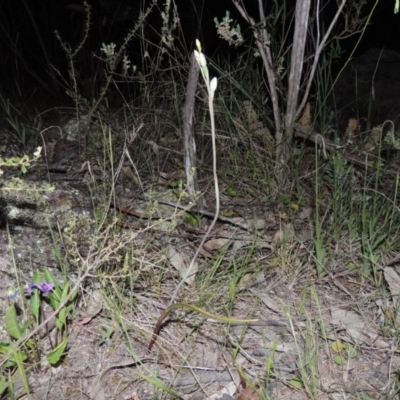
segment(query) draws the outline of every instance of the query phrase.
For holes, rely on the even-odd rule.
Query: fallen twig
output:
[[[337,145],[331,140],[322,136],[319,132],[313,131],[311,127],[308,127],[298,124],[294,128],[295,136],[303,138],[311,141],[326,150],[332,153],[332,152],[341,151],[341,153],[346,160],[354,164],[364,167],[375,168],[375,163],[369,159],[376,158],[372,155],[361,152],[364,155],[355,154],[351,151],[345,148],[345,146]],[[391,175],[395,175],[399,174],[399,171],[393,169],[389,169],[384,172]]]

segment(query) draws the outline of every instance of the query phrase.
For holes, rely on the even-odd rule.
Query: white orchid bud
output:
[[[206,59],[203,53],[199,53],[199,59],[198,61],[201,68],[207,67],[206,66],[207,64]]]
[[[199,52],[203,51],[202,50],[200,41],[197,39],[196,40],[196,46]]]
[[[210,85],[210,89],[212,92],[216,92],[214,91],[216,90],[218,81],[216,77],[215,77],[211,80]]]

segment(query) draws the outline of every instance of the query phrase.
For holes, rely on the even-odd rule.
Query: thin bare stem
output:
[[[253,18],[249,16],[243,4],[239,4],[237,1],[233,0],[233,3],[241,15],[249,24],[252,27],[257,47],[263,61],[264,68],[266,72],[271,99],[275,124],[276,138],[278,146],[282,143],[283,136],[282,127],[281,115],[279,103],[279,99],[276,84],[275,74],[273,67],[272,56],[269,41],[269,34],[265,25],[265,16],[264,16],[262,0],[259,0],[259,6],[262,29],[258,28]]]
[[[190,263],[186,273],[176,288],[170,300],[169,305],[171,305],[175,300],[181,287],[188,277],[193,274],[193,268],[196,261],[204,244],[214,227],[218,219],[220,210],[220,198],[218,181],[217,166],[216,141],[215,122],[213,100],[214,100],[215,88],[210,87],[210,81],[205,59],[204,54],[199,54],[203,57],[204,65],[198,60],[203,78],[207,87],[208,95],[208,102],[211,126],[212,145],[213,163],[213,175],[215,188],[216,204],[215,215],[207,231],[203,237]]]
[[[311,88],[318,64],[320,56],[333,29],[345,5],[347,0],[343,0],[339,8],[331,22],[327,31],[322,40],[317,46],[314,57],[313,65],[312,65],[306,88],[301,102],[298,108],[296,113],[295,118],[299,116],[303,109],[308,99],[309,93]],[[319,11],[317,8],[317,13]]]
[[[191,310],[199,313],[207,317],[220,322],[231,323],[248,323],[257,322],[259,319],[238,319],[230,317],[223,317],[215,315],[204,310],[198,307],[191,304],[181,303],[175,303],[168,306],[162,313],[158,319],[154,329],[153,334],[148,346],[148,352],[150,352],[160,332],[161,327],[164,320],[172,310],[182,308],[187,308]]]

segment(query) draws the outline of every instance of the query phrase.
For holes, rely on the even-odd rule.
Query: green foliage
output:
[[[236,197],[237,195],[237,194],[236,190],[232,187],[227,187],[226,190],[226,194],[230,197]]]
[[[57,347],[47,354],[47,358],[48,362],[52,365],[56,365],[61,359],[65,354],[66,347],[68,343],[69,338],[65,338]]]
[[[194,226],[200,226],[201,224],[202,216],[199,214],[191,213],[187,212],[189,213],[186,213],[186,218],[189,225]]]
[[[5,377],[6,376],[0,375],[0,395],[1,395],[8,389],[9,385]],[[1,351],[1,343],[0,345],[0,353]]]
[[[54,310],[57,310],[65,300],[70,293],[70,286],[68,280],[64,283],[59,282],[51,273],[49,270],[45,270],[44,275],[45,280],[54,284],[54,289],[49,295],[50,303]],[[76,291],[70,298],[67,304],[62,307],[56,318],[56,325],[59,331],[62,332],[65,330],[67,324],[67,320],[74,308],[74,304],[77,293]],[[39,273],[39,280],[41,277]]]
[[[20,339],[25,335],[27,326],[26,324],[21,324],[18,320],[15,305],[13,304],[7,309],[6,313],[6,317],[5,319],[6,325],[6,329],[9,335],[14,339]]]
[[[0,342],[0,355],[6,355],[12,353],[7,362],[3,364],[1,371],[4,373],[10,369],[17,368],[23,380],[26,391],[29,394],[29,388],[25,374],[25,365],[33,358],[35,362],[39,362],[39,354],[41,353],[40,342],[40,337],[36,335],[35,327],[39,326],[43,318],[41,311],[44,302],[50,304],[54,311],[58,310],[56,318],[56,327],[60,333],[60,337],[65,334],[68,320],[73,310],[76,293],[72,295],[67,303],[63,304],[70,293],[70,286],[68,282],[63,283],[56,279],[50,271],[46,270],[44,273],[38,272],[33,275],[32,282],[26,286],[27,294],[29,297],[29,308],[30,314],[26,316],[25,320],[21,320],[21,316],[17,313],[17,305],[13,303],[6,311],[5,320],[5,327],[6,331],[11,338],[10,342]],[[47,361],[53,365],[58,364],[66,352],[69,338],[65,336],[58,345],[46,355]],[[2,380],[0,383],[0,392],[7,389],[9,385],[1,384],[5,378],[1,374]],[[23,341],[23,346],[18,346],[18,341],[24,340],[27,335],[32,336],[29,340]],[[21,301],[24,302],[24,297],[20,296]],[[17,299],[17,296],[13,295],[13,299]]]
[[[240,25],[232,26],[233,20],[231,19],[229,11],[226,11],[226,14],[220,23],[216,17],[214,20],[217,30],[218,35],[223,39],[227,41],[231,45],[238,46],[242,44],[244,40],[241,31]]]
[[[11,368],[16,366],[16,354],[19,353],[18,357],[19,357],[23,360],[21,361],[26,361],[28,358],[28,354],[24,351],[19,350],[16,348],[14,343],[6,342],[0,342],[0,355],[3,356],[9,353],[13,353],[12,354],[11,356],[3,366],[4,370],[5,369]]]
[[[22,170],[20,171],[25,174],[27,170],[31,164],[31,162],[37,161],[41,156],[41,152],[42,148],[40,147],[39,146],[31,159],[29,156],[25,155],[21,157],[12,157],[4,159],[0,157],[0,177],[4,172],[1,167],[6,168],[18,167]]]
[[[0,92],[0,105],[5,113],[6,115],[6,120],[11,128],[16,133],[20,140],[22,145],[25,145],[26,141],[29,131],[28,127],[24,124],[20,123],[16,117],[14,117],[11,111],[11,107],[10,104],[9,99],[5,99]]]

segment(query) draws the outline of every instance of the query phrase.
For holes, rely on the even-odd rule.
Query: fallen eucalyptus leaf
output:
[[[167,247],[167,256],[172,265],[177,269],[181,277],[187,284],[192,285],[194,282],[196,274],[198,270],[198,263],[196,262],[192,265],[191,271],[187,271],[190,261],[186,260],[183,254],[178,251],[171,245]]]

